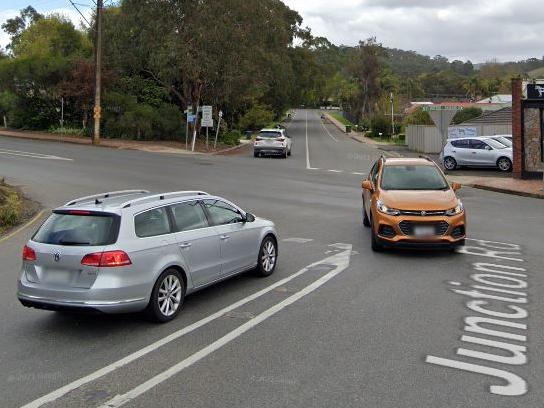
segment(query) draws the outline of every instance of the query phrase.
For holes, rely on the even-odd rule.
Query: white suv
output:
[[[468,138],[449,139],[440,157],[446,170],[455,170],[458,166],[479,167],[496,167],[500,170],[506,172],[512,170],[513,154],[512,147],[508,147],[490,137],[474,137]]]
[[[262,155],[267,154],[280,155],[285,158],[291,155],[292,147],[292,139],[287,136],[284,129],[273,128],[271,129],[262,129],[257,136],[254,143],[254,157],[259,157]]]

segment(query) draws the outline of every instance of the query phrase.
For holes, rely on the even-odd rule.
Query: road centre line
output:
[[[53,160],[70,161],[74,160],[70,158],[66,158],[52,155],[46,155],[38,153],[28,152],[13,150],[4,149],[0,149],[0,154],[10,155],[14,156],[27,157],[38,159]]]
[[[126,404],[179,373],[186,368],[196,363],[231,342],[267,319],[311,293],[348,268],[350,261],[351,249],[351,245],[348,245],[349,248],[322,261],[326,265],[334,265],[334,269],[301,290],[271,307],[212,343],[161,373],[155,376],[124,394],[115,397],[98,408],[116,408]]]
[[[316,266],[328,263],[331,258],[327,258],[308,265],[297,272],[273,284],[226,307],[161,339],[149,345],[86,376],[80,378],[31,402],[20,408],[37,408],[57,400],[65,395],[114,371],[125,366],[171,342],[176,340],[200,328],[230,312],[270,292],[307,272]]]
[[[305,131],[306,145],[306,169],[311,169],[311,167],[309,157],[309,151],[308,132],[308,111],[306,111],[306,127]]]

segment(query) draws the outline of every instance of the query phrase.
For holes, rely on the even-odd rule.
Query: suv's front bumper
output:
[[[412,248],[420,247],[423,248],[449,248],[464,245],[466,234],[466,221],[465,212],[454,216],[430,216],[426,217],[412,216],[391,216],[381,213],[377,216],[375,233],[384,246]],[[443,234],[424,237],[419,237],[412,235],[407,235],[401,230],[400,225],[402,221],[418,224],[434,224],[444,222],[448,223],[448,228]],[[394,235],[384,233],[389,229],[394,230]],[[461,232],[455,234],[453,232]]]

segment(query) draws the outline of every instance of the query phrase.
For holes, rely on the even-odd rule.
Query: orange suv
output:
[[[453,249],[457,246],[464,245],[466,230],[465,208],[455,192],[461,188],[460,184],[454,183],[450,186],[441,170],[433,161],[426,157],[414,158],[387,158],[382,157],[373,166],[367,179],[362,182],[363,194],[363,224],[371,229],[371,246],[374,251],[380,251],[387,247],[431,247]]]

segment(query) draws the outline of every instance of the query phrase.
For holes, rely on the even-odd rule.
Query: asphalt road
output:
[[[288,131],[295,144],[290,159],[254,158],[251,152],[236,156],[192,156],[161,154],[0,138],[0,174],[50,209],[75,197],[116,189],[145,188],[156,192],[198,188],[229,198],[255,214],[275,220],[281,237],[279,267],[273,276],[264,280],[242,275],[189,297],[179,318],[167,325],[153,325],[134,315],[112,316],[78,316],[26,309],[16,300],[16,280],[19,272],[21,248],[32,233],[35,225],[0,243],[0,387],[1,407],[31,406],[232,407],[543,407],[543,365],[544,207],[541,201],[466,188],[460,192],[468,213],[470,238],[468,253],[404,252],[372,253],[369,235],[360,222],[360,180],[380,153],[373,148],[350,139],[329,125],[322,125],[317,111],[299,110]],[[469,301],[479,300],[499,322],[488,321],[475,331],[465,326],[465,317],[490,318]],[[465,291],[468,284],[488,287],[487,298],[452,292]],[[484,273],[495,274],[495,281],[484,283]],[[497,273],[512,279],[498,282]]]

